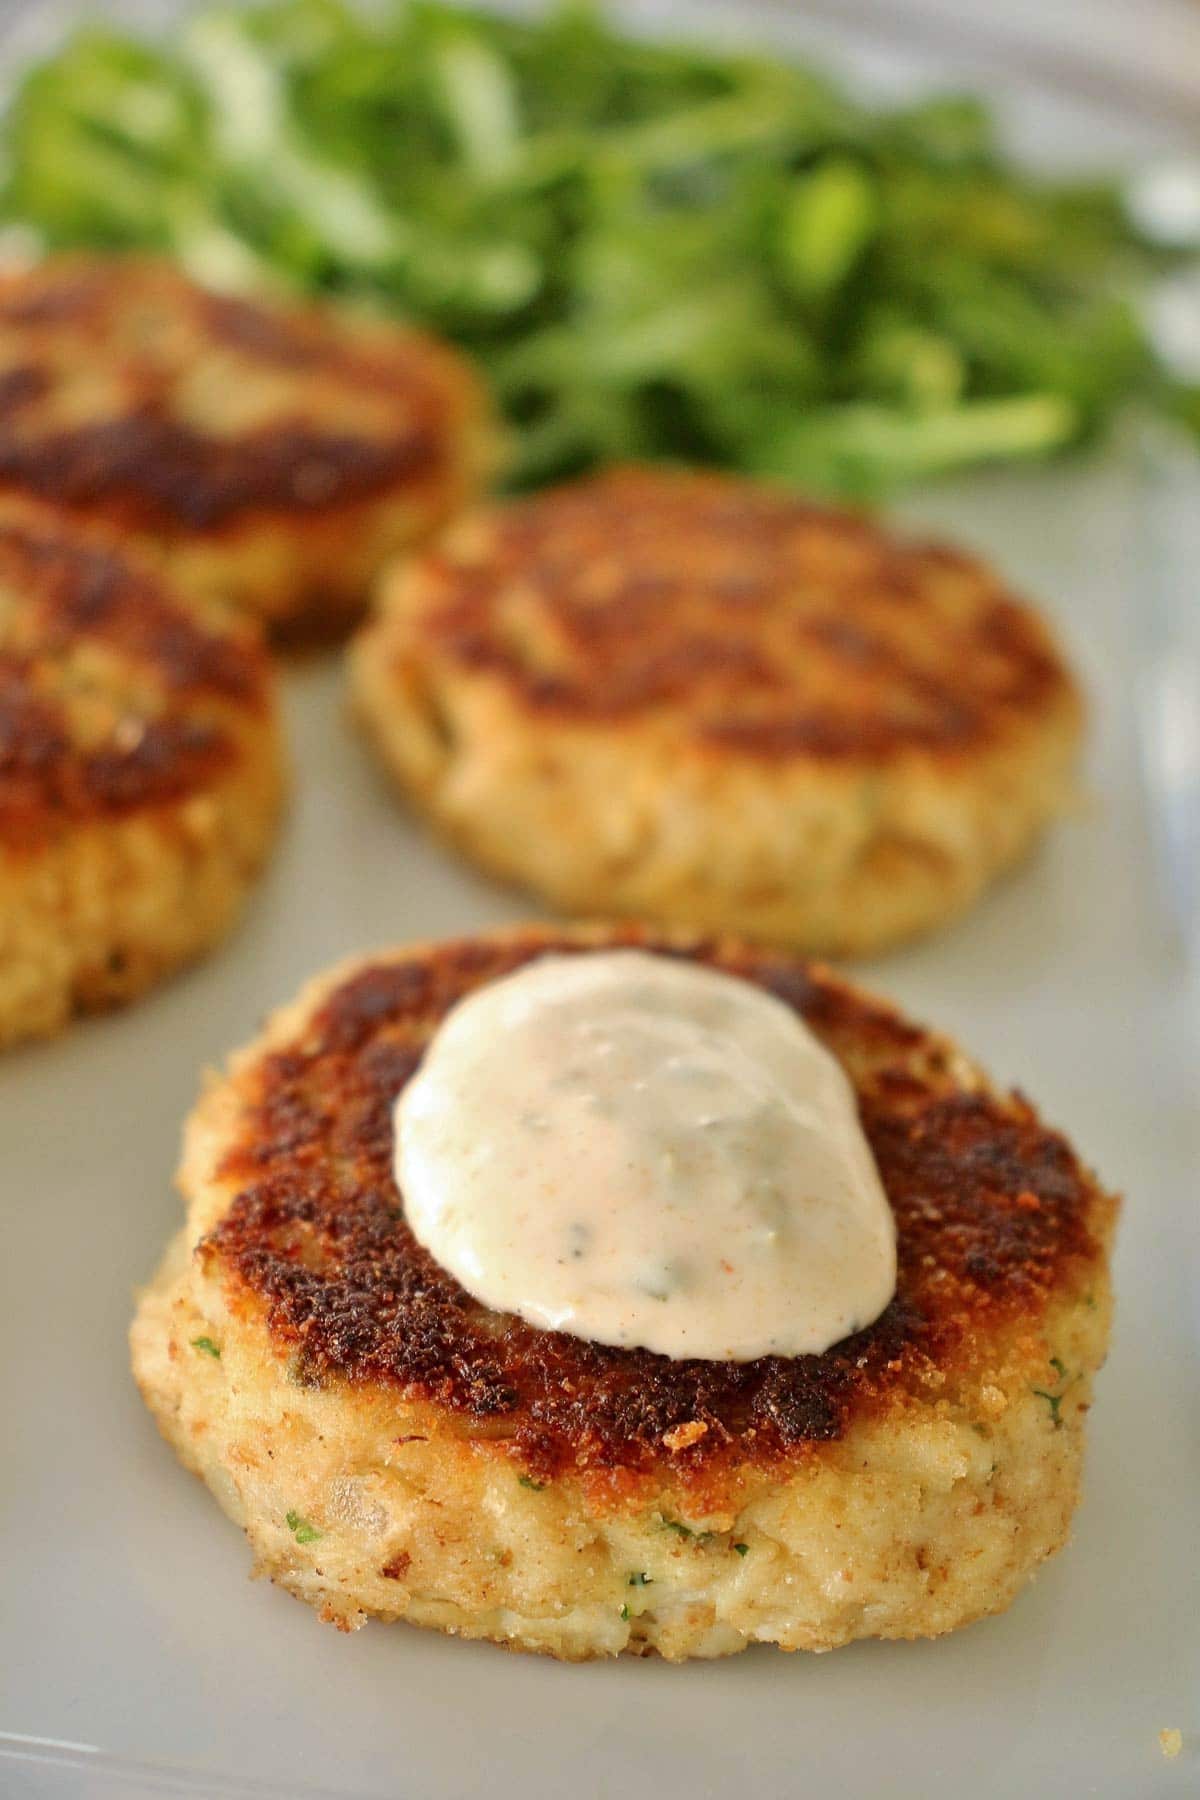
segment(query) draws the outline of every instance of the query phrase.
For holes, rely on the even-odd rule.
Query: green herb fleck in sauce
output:
[[[629,1576],[628,1585],[631,1587],[643,1587],[652,1584],[653,1578],[649,1577],[645,1572],[634,1572]]]
[[[738,1555],[742,1557],[747,1556],[749,1549],[749,1545],[743,1542],[738,1542],[733,1545],[733,1548]]]
[[[210,1336],[202,1335],[191,1340],[192,1347],[201,1353],[220,1360],[221,1352],[220,1348]]]
[[[520,1486],[534,1492],[543,1492],[547,1483],[537,1481],[525,1474],[521,1474],[518,1478]]]

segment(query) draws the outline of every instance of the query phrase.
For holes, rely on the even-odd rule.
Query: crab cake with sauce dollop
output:
[[[53,1031],[74,1013],[125,1001],[224,937],[236,918],[275,835],[284,785],[282,746],[272,672],[257,629],[222,612],[208,619],[180,599],[159,572],[97,533],[84,531],[51,509],[0,497],[0,1044]]]
[[[346,965],[314,981],[206,1091],[188,1125],[181,1176],[188,1221],[140,1304],[131,1334],[135,1377],[165,1436],[247,1534],[257,1566],[344,1630],[376,1615],[573,1659],[653,1649],[672,1659],[729,1654],[757,1641],[821,1651],[855,1638],[932,1636],[1006,1607],[1043,1559],[1063,1545],[1078,1491],[1085,1416],[1109,1331],[1108,1250],[1117,1204],[1023,1098],[997,1091],[955,1047],[822,968],[729,940],[663,940],[635,925],[525,930],[391,951]],[[845,1072],[895,1222],[898,1272],[894,1297],[875,1322],[817,1354],[740,1361],[682,1359],[542,1328],[479,1304],[415,1239],[393,1177],[393,1110],[450,1007],[549,953],[584,956],[616,948],[666,952],[764,989],[806,1025]]]
[[[865,953],[955,916],[1029,848],[1047,822],[1070,803],[1081,728],[1080,696],[1046,627],[979,562],[939,545],[905,540],[866,520],[728,476],[630,468],[607,473],[465,520],[444,545],[386,579],[379,616],[363,630],[352,657],[356,705],[385,764],[414,805],[484,868],[536,891],[564,910],[643,917],[682,927],[730,931],[819,953]]]
[[[197,286],[169,264],[147,259],[70,256],[0,279],[0,493],[25,493],[53,502],[83,520],[102,521],[164,558],[183,593],[226,599],[263,620],[279,635],[325,636],[345,629],[361,609],[378,568],[392,554],[422,540],[476,492],[494,459],[496,438],[476,375],[452,350],[426,335],[327,307],[216,295]]]

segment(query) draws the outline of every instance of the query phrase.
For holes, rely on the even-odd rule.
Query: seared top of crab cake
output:
[[[101,535],[83,532],[56,510],[0,496],[0,850],[15,852],[37,848],[83,826],[177,804],[225,779],[275,735],[275,700],[269,659],[256,631],[236,619],[187,607],[156,572]]]
[[[1078,707],[1075,687],[1045,624],[981,561],[939,544],[907,539],[855,513],[817,505],[776,489],[720,474],[624,467],[477,515],[419,564],[399,571],[388,599],[396,648],[410,641],[445,669],[489,676],[537,720],[629,726],[770,761],[884,762],[908,752],[951,761],[1016,735],[1051,709]]]
[[[466,361],[431,336],[354,312],[288,299],[231,297],[204,290],[165,260],[77,255],[57,257],[0,280],[0,492],[28,493],[172,554],[173,572],[185,590],[218,595],[293,631],[346,624],[383,559],[438,527],[476,487],[494,458],[494,439],[481,386]]]
[[[117,525],[140,526],[164,522],[194,530],[213,529],[250,510],[302,513],[371,492],[437,463],[446,453],[448,352],[416,333],[349,320],[315,307],[225,296],[205,291],[164,261],[65,257],[0,280],[0,391],[4,400],[0,447],[0,481],[67,505],[102,512]]]

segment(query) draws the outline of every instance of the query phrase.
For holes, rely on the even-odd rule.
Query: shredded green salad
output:
[[[999,150],[989,112],[976,100],[947,94],[898,111],[864,106],[815,71],[754,54],[641,41],[615,31],[591,5],[567,4],[525,21],[449,5],[387,1],[366,10],[339,0],[272,0],[199,10],[166,42],[88,25],[23,80],[4,124],[3,219],[33,228],[44,246],[148,247],[177,255],[199,278],[233,288],[280,279],[301,289],[344,292],[440,330],[482,360],[515,428],[515,484],[528,485],[614,458],[661,457],[713,462],[861,497],[980,461],[1044,456],[1094,435],[1129,398],[1200,416],[1195,396],[1172,389],[1139,327],[1134,297],[1158,262],[1126,217],[1115,185],[1051,185],[1020,172]]]

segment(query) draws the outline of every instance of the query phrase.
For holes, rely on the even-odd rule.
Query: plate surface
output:
[[[132,1010],[7,1057],[0,1068],[0,1151],[4,1228],[0,1291],[3,1403],[0,1791],[5,1797],[268,1794],[557,1800],[839,1797],[1159,1796],[1200,1789],[1200,1617],[1195,1242],[1200,1022],[1168,943],[1152,879],[1129,709],[1138,582],[1134,482],[1117,458],[1100,465],[983,479],[925,497],[905,511],[993,556],[1054,615],[1092,695],[1091,805],[959,928],[862,971],[917,1014],[951,1030],[1002,1079],[1019,1083],[1127,1198],[1117,1257],[1118,1324],[1110,1366],[1099,1379],[1085,1494],[1073,1543],[1006,1616],[936,1643],[855,1646],[823,1658],[758,1651],[721,1663],[674,1668],[652,1661],[568,1667],[395,1627],[341,1637],[280,1591],[248,1582],[246,1545],[160,1441],[128,1378],[125,1337],[133,1286],[147,1277],[179,1214],[170,1178],[197,1079],[311,972],[354,950],[521,918],[532,909],[447,860],[396,808],[344,720],[336,665],[302,665],[287,679],[297,798],[281,851],[238,937],[211,961]],[[1018,104],[1071,157],[1087,146],[1081,114],[1024,97]],[[1184,1730],[1183,1757],[1165,1763],[1156,1736],[1164,1725]]]

